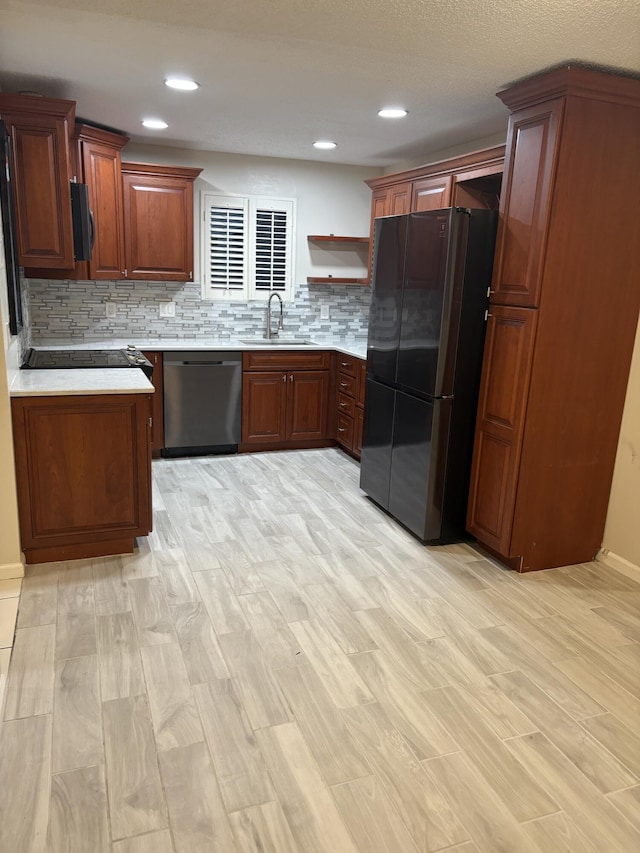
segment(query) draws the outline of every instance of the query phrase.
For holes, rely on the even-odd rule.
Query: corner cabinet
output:
[[[21,542],[27,564],[133,552],[136,536],[146,536],[151,530],[150,414],[151,400],[148,394],[21,397],[12,399],[12,416],[17,479]]]
[[[122,176],[124,200],[124,222],[126,237],[125,278],[137,280],[193,281],[193,183],[202,170],[193,168],[132,163],[122,163]]]
[[[239,450],[277,449],[326,446],[332,443],[329,430],[328,405],[330,386],[330,353],[321,351],[306,352],[294,351],[245,351],[243,356],[242,440]]]
[[[11,140],[13,197],[19,265],[41,269],[72,269],[74,265],[74,251],[70,189],[72,175],[70,155],[70,132],[74,124],[75,105],[73,101],[0,93],[0,116],[4,121]]]
[[[640,193],[640,172],[637,167],[640,120],[640,81],[569,66],[534,77],[498,94],[510,111],[504,178],[473,458],[467,529],[504,563],[522,572],[591,561],[601,546],[640,305],[637,271],[640,266],[637,216],[620,212],[620,198],[637,198]]]

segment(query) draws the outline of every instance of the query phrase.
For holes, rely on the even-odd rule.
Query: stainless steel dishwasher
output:
[[[178,351],[164,353],[164,412],[165,446],[162,456],[178,456],[208,453],[235,453],[241,436],[242,358],[242,353],[235,351]]]

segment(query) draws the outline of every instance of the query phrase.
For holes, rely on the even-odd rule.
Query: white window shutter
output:
[[[248,216],[249,206],[247,198],[203,193],[204,238],[203,243],[204,254],[203,261],[205,293],[211,298],[231,300],[236,299],[246,299],[249,264]]]
[[[250,216],[251,256],[252,264],[250,282],[250,298],[267,298],[272,292],[276,292],[286,299],[292,295],[292,260],[294,204],[292,200],[259,198],[250,199]]]

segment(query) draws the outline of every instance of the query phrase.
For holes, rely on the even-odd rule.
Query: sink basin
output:
[[[298,346],[302,345],[307,346],[314,345],[314,342],[309,340],[293,339],[273,338],[269,339],[263,338],[254,338],[250,339],[242,339],[240,343],[264,346],[279,346],[283,347]]]

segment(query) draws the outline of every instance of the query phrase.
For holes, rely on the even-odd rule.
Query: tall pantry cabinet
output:
[[[520,83],[498,94],[510,111],[499,225],[477,421],[467,523],[469,532],[508,565],[520,572],[591,561],[601,545],[640,302],[640,228],[634,204],[640,193],[640,81],[568,66]]]

